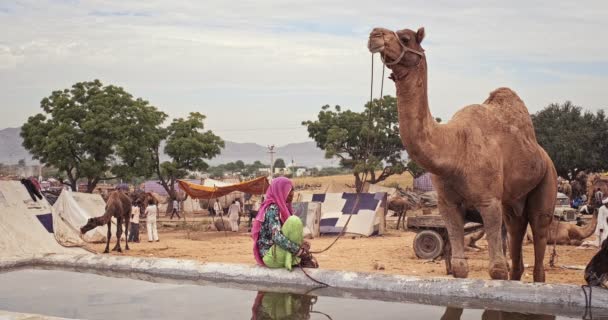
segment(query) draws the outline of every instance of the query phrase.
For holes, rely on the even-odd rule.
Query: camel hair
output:
[[[481,213],[487,237],[489,253],[489,274],[492,279],[509,279],[509,267],[502,249],[501,225],[504,221],[511,240],[509,246],[512,262],[510,279],[520,280],[524,270],[522,255],[522,243],[529,223],[533,232],[535,261],[533,277],[535,282],[545,282],[544,262],[547,232],[552,219],[557,194],[557,174],[553,163],[545,151],[538,144],[528,110],[522,101],[512,90],[505,88],[496,89],[483,104],[470,105],[457,112],[450,121],[444,124],[438,124],[430,113],[427,92],[427,62],[421,43],[425,35],[424,28],[420,28],[417,32],[407,29],[395,32],[381,28],[374,28],[370,34],[368,48],[373,53],[379,52],[387,67],[392,70],[391,79],[395,81],[396,88],[401,140],[410,158],[432,174],[432,181],[438,193],[438,208],[445,220],[452,251],[451,264],[452,274],[458,278],[468,277],[468,264],[464,254],[464,209],[472,207]]]
[[[109,247],[111,236],[111,231],[112,217],[116,218],[117,224],[117,228],[116,235],[117,239],[116,244],[112,251],[122,252],[120,244],[122,232],[122,226],[124,221],[126,239],[128,239],[128,232],[132,208],[131,205],[131,199],[122,191],[117,190],[110,193],[106,204],[105,213],[101,216],[88,219],[87,223],[80,230],[82,235],[98,226],[107,225],[108,230],[107,233],[107,244],[104,253],[109,253]],[[125,243],[125,249],[129,250],[128,240]]]
[[[557,244],[558,245],[567,245],[580,246],[583,242],[583,240],[593,235],[595,231],[597,224],[598,211],[595,210],[592,221],[581,227],[567,222],[560,221],[559,218],[555,217],[550,225],[546,240],[549,245]],[[526,235],[526,241],[533,242],[532,234],[528,231]]]

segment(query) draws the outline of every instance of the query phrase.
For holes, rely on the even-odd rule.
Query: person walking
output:
[[[129,237],[128,241],[133,242],[139,243],[140,242],[139,237],[139,225],[140,213],[140,209],[138,206],[134,206],[133,205],[131,213],[132,212],[130,224],[130,230]]]
[[[241,207],[238,201],[234,200],[232,204],[230,206],[228,210],[228,217],[230,221],[231,225],[231,228],[233,232],[238,232],[238,221],[239,215],[241,211]]]
[[[172,213],[170,217],[170,220],[172,220],[174,215],[177,215],[178,219],[181,219],[181,216],[179,214],[179,210],[180,210],[179,206],[179,202],[175,199],[174,201],[173,199],[173,206]]]
[[[145,213],[147,223],[148,241],[151,242],[155,241],[158,242],[159,240],[157,228],[158,207],[155,202],[151,202],[146,208]]]

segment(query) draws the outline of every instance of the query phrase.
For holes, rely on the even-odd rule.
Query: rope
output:
[[[312,281],[320,285],[322,287],[320,288],[330,287],[330,285],[321,281],[318,280],[314,278],[306,272],[305,267],[304,269],[301,265],[300,267],[299,265],[300,271],[301,269],[304,274],[304,275]],[[318,288],[313,288],[316,289]]]
[[[587,319],[593,319],[592,312],[591,303],[592,305],[592,286],[588,285],[582,285],[581,288],[582,289],[585,296],[585,314],[584,314],[582,319],[586,320]],[[587,288],[589,289],[589,295],[587,295],[586,287]]]
[[[559,255],[558,255],[556,250],[557,234],[561,220],[558,220],[558,223],[555,229],[554,230],[553,235],[554,237],[553,250],[550,257],[550,262],[549,260],[550,267],[555,267],[556,262],[557,264],[558,259],[557,259]]]
[[[344,226],[341,231],[331,244],[325,248],[319,251],[310,251],[311,254],[319,254],[327,251],[334,246],[341,237],[346,233],[347,227],[351,220],[355,210],[359,206],[361,190],[357,188],[356,198],[350,214]],[[373,76],[374,72],[374,56],[372,52],[371,57],[371,70],[370,93],[370,100],[369,117],[370,133],[371,131],[372,120],[373,100],[373,86],[374,80]],[[305,275],[312,281],[324,287],[330,287],[330,285],[315,279],[306,272],[305,269],[300,266],[300,268]],[[367,139],[368,159],[370,154],[370,134],[368,134]],[[385,67],[383,67],[382,77],[381,94],[382,96],[383,89],[384,75]],[[367,179],[368,171],[366,170],[363,177],[363,183],[364,185]]]

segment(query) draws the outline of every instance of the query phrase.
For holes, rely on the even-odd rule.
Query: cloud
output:
[[[8,89],[0,93],[0,127],[19,125],[38,110],[39,100],[53,90],[67,87],[76,82],[98,78],[107,83],[117,84],[157,105],[172,116],[182,116],[194,110],[207,114],[208,127],[225,134],[226,139],[282,144],[308,139],[299,122],[313,118],[324,104],[338,104],[360,110],[369,96],[370,55],[365,48],[368,33],[375,25],[395,29],[425,27],[428,35],[424,43],[429,63],[429,93],[433,113],[446,119],[463,105],[482,102],[490,91],[499,86],[511,86],[518,91],[531,110],[537,110],[547,104],[565,98],[589,108],[604,108],[606,99],[603,89],[608,82],[608,44],[602,40],[607,26],[608,5],[600,1],[588,1],[585,6],[565,1],[547,3],[540,1],[441,1],[437,2],[413,1],[406,4],[402,1],[241,1],[227,5],[225,1],[108,1],[41,1],[27,0],[8,7],[1,12],[0,27],[4,32],[0,45],[0,85]],[[384,92],[394,94],[394,86],[387,79]],[[260,128],[261,123],[267,130],[238,131],[234,128]],[[376,59],[376,87],[381,70]]]

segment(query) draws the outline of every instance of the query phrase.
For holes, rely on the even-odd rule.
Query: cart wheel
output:
[[[435,231],[431,230],[423,230],[417,234],[414,240],[414,250],[417,257],[421,259],[434,259],[440,256],[443,252],[444,245],[444,241],[440,234]]]

